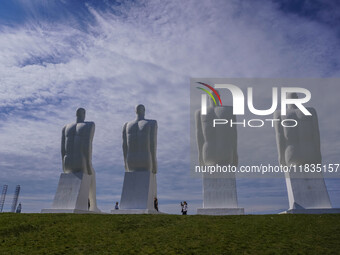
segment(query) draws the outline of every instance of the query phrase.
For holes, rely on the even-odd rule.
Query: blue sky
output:
[[[190,177],[189,98],[190,77],[254,77],[265,78],[288,77],[339,77],[339,24],[340,10],[335,1],[119,1],[4,1],[0,4],[0,185],[9,184],[9,190],[4,210],[9,210],[16,183],[23,187],[19,200],[23,203],[23,212],[36,212],[51,206],[61,171],[60,140],[62,126],[75,120],[75,112],[78,107],[84,107],[87,111],[87,120],[96,122],[96,130],[93,147],[93,165],[96,171],[98,206],[107,213],[120,198],[124,173],[121,145],[121,135],[122,125],[135,117],[134,106],[142,102],[146,107],[146,117],[158,120],[158,189],[160,209],[172,213],[179,213],[179,201],[188,200],[191,214],[202,204],[201,181]],[[238,184],[239,204],[249,213],[276,213],[288,208],[288,203],[284,179],[239,179]],[[326,180],[333,205],[340,208],[340,182],[336,180]],[[322,135],[339,143],[339,118],[335,118],[332,129],[321,127],[325,131]],[[333,95],[333,99],[328,101],[332,108],[339,106],[336,92],[325,87],[324,95]],[[333,144],[334,155],[340,155]]]

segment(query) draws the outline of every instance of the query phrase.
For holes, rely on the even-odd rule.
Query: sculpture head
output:
[[[85,121],[85,116],[86,112],[84,108],[78,108],[76,112],[77,119],[77,123],[81,123]]]
[[[145,113],[145,109],[144,105],[140,104],[136,106],[136,112],[138,119],[144,119]]]

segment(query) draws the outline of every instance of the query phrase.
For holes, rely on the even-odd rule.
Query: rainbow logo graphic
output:
[[[220,97],[217,91],[211,86],[205,83],[199,82],[197,82],[197,83],[202,85],[208,88],[215,94],[218,99],[220,103],[220,106],[222,106],[222,102]],[[215,98],[210,91],[204,88],[198,87],[195,88],[202,90],[208,94],[212,99],[214,102],[216,107],[218,105],[215,99]]]

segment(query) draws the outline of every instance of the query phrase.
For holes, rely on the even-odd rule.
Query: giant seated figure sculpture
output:
[[[321,172],[300,172],[298,166],[303,166],[306,164],[321,164],[322,160],[320,146],[320,137],[318,120],[316,110],[313,108],[307,107],[308,110],[312,115],[305,116],[294,104],[288,104],[286,115],[281,115],[281,111],[277,110],[274,114],[274,119],[280,119],[275,124],[276,138],[279,164],[286,166],[297,166],[297,171],[292,171],[285,173],[285,177],[289,203],[289,209],[283,213],[340,213],[340,209],[332,209],[331,203],[323,176]],[[298,124],[294,127],[284,127],[280,125],[281,121],[287,119],[294,119]],[[289,93],[286,98],[294,99],[298,98],[297,93]]]
[[[85,109],[79,108],[76,112],[77,119],[76,123],[67,124],[62,130],[61,149],[62,163],[63,173],[61,174],[56,194],[53,202],[52,209],[45,209],[41,212],[61,213],[66,212],[74,213],[101,212],[97,207],[96,198],[96,183],[95,172],[92,165],[92,145],[95,129],[95,122],[85,122]]]
[[[157,196],[157,186],[156,182],[157,164],[156,154],[157,146],[157,121],[145,119],[145,106],[140,104],[136,108],[136,118],[132,121],[125,123],[123,127],[122,138],[123,136],[123,152],[125,168],[125,173],[123,186],[120,205],[120,210],[112,210],[111,213],[156,213],[154,206],[154,200]]]
[[[199,162],[200,166],[206,166],[213,165],[226,166],[230,165],[234,166],[238,166],[237,141],[237,133],[236,126],[222,125],[213,126],[213,119],[232,119],[236,123],[236,117],[233,113],[233,106],[216,106],[211,98],[210,100],[210,105],[207,109],[206,115],[201,115],[201,110],[196,111],[195,117],[196,121],[196,134]],[[223,173],[219,175],[215,174],[214,176],[208,175],[203,175],[203,208],[199,208],[197,211],[198,214],[214,215],[231,215],[244,214],[244,209],[238,207],[236,184],[235,173]]]

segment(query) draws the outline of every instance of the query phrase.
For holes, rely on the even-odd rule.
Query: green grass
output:
[[[235,216],[197,216],[155,215],[86,215],[64,214],[18,214],[2,213],[0,217],[0,254],[156,254],[340,254],[340,215],[257,215]]]

